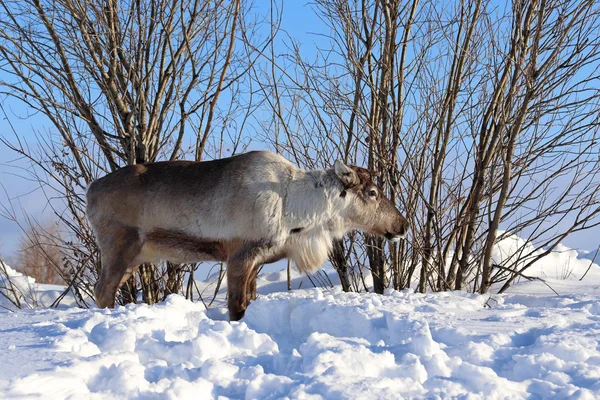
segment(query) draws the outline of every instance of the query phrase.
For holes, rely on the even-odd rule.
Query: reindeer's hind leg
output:
[[[142,245],[142,241],[136,228],[126,227],[116,224],[104,226],[102,231],[105,235],[99,238],[102,265],[98,281],[94,289],[96,300],[96,304],[101,308],[109,307],[110,308],[114,307],[116,293],[121,284],[125,282],[138,267],[136,259],[140,252]]]

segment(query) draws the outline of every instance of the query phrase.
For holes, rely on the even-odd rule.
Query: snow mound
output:
[[[459,292],[425,294],[390,290],[383,296],[370,293],[343,293],[338,287],[331,290],[313,289],[288,292],[286,271],[264,273],[257,279],[259,298],[251,304],[242,322],[229,323],[224,308],[205,309],[201,303],[192,303],[177,295],[156,306],[132,305],[111,310],[85,310],[74,308],[19,310],[15,312],[0,311],[0,398],[89,399],[199,399],[228,398],[263,399],[467,398],[471,399],[520,398],[600,398],[600,266],[591,263],[592,256],[559,246],[549,256],[533,264],[525,274],[543,278],[545,282],[519,279],[505,295],[484,296]],[[7,268],[11,281],[24,293],[34,292],[39,305],[50,304],[62,288],[36,284],[34,280]],[[538,254],[531,244],[515,236],[502,240],[494,250],[494,262],[507,263],[519,249]],[[311,281],[293,271],[290,286],[308,288]],[[225,304],[226,279],[219,296],[215,304]],[[338,284],[335,274],[330,274],[334,284]]]
[[[0,261],[0,309],[6,309],[11,310],[16,309],[15,303],[22,306],[28,307],[32,306],[31,302],[32,294],[35,290],[35,279],[16,271],[6,264]]]
[[[27,309],[41,307],[50,307],[59,296],[65,291],[66,287],[61,285],[47,284],[40,284],[33,278],[15,270],[3,262],[0,266],[0,310],[6,310],[15,311],[19,309]],[[71,296],[67,295],[61,301],[60,307],[64,308],[76,305],[75,299]]]
[[[535,277],[562,280],[577,280],[584,276],[587,272],[590,277],[600,278],[600,269],[598,265],[600,258],[594,260],[595,252],[580,251],[558,244],[555,248],[542,258],[536,261],[524,271],[524,275]],[[492,256],[493,262],[507,267],[520,269],[544,253],[544,249],[538,249],[530,242],[516,235],[510,235],[497,242],[493,249]]]
[[[133,305],[112,310],[85,310],[31,311],[17,315],[11,323],[16,327],[0,332],[0,354],[9,366],[11,359],[37,351],[32,345],[41,341],[56,358],[47,366],[41,359],[27,371],[1,370],[0,388],[6,398],[37,397],[56,399],[68,398],[187,399],[227,397],[253,399],[308,398],[364,399],[369,398],[599,398],[600,391],[600,292],[576,295],[536,297],[519,294],[490,297],[459,292],[426,294],[391,291],[384,295],[347,293],[315,289],[262,296],[251,304],[243,321],[231,323],[211,318],[201,305],[173,295],[157,306]]]

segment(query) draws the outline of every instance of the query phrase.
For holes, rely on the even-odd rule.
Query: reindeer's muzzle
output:
[[[404,217],[400,215],[398,219],[394,222],[390,231],[385,233],[384,236],[386,239],[392,242],[397,242],[401,239],[404,239],[406,236],[408,228],[408,221]]]

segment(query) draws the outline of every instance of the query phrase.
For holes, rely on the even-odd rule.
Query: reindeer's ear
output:
[[[336,160],[334,166],[335,173],[342,182],[347,188],[350,188],[358,185],[360,182],[358,175],[354,170],[346,165],[340,160]]]

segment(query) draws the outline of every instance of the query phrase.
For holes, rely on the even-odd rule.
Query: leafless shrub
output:
[[[339,245],[330,259],[346,282],[349,269],[371,270],[375,292],[381,293],[385,287],[406,288],[418,273],[418,290],[468,289],[486,293],[492,284],[502,283],[501,291],[571,233],[600,224],[600,189],[598,149],[599,108],[600,10],[597,2],[519,0],[502,7],[481,0],[432,2],[318,0],[311,4],[325,26],[319,33],[320,46],[316,57],[308,58],[292,37],[286,43],[289,51],[282,55],[267,51],[268,64],[254,72],[273,117],[264,127],[264,135],[276,149],[307,167],[328,165],[331,159],[340,158],[368,166],[379,173],[379,183],[411,219],[412,231],[408,240],[396,248],[372,237],[359,238],[366,251],[354,253],[345,246],[359,244],[346,240]],[[500,240],[516,233],[544,251],[531,253],[531,247],[522,248],[517,257],[500,266],[493,258],[493,248]],[[345,291],[360,285],[343,283]]]
[[[26,275],[35,279],[37,283],[60,284],[64,283],[61,275],[64,275],[64,270],[60,248],[61,247],[57,226],[54,224],[43,226],[29,226],[20,241],[19,252],[17,263],[17,268]]]
[[[246,1],[135,2],[0,0],[0,94],[16,99],[48,119],[53,130],[36,136],[41,145],[32,149],[18,132],[0,140],[35,165],[32,178],[38,180],[67,235],[63,237],[63,263],[70,277],[67,282],[82,305],[87,304],[99,265],[98,252],[84,215],[83,193],[89,181],[122,165],[163,159],[220,157],[243,150],[251,138],[241,132],[253,131],[276,151],[306,168],[329,167],[335,157],[376,170],[379,184],[410,218],[412,229],[408,239],[396,247],[371,236],[353,235],[335,244],[330,260],[340,275],[344,290],[367,290],[364,273],[371,273],[376,293],[387,287],[405,289],[418,279],[418,291],[458,289],[486,292],[496,283],[503,292],[536,261],[548,254],[568,235],[600,224],[600,160],[598,156],[599,123],[600,5],[596,1],[518,0],[504,6],[488,1],[315,0],[311,5],[324,25],[316,55],[308,55],[292,36],[277,45],[273,39],[280,28],[280,8],[272,7],[262,26]],[[138,294],[149,304],[185,286],[186,295],[193,296],[195,266],[143,265],[138,276],[122,287],[120,302],[136,301]],[[516,233],[527,240],[511,259],[496,260],[492,251],[498,242]]]
[[[16,118],[38,113],[44,117],[51,129],[46,132],[36,132],[36,145],[30,146],[22,132],[2,133],[1,142],[31,162],[30,177],[39,183],[66,234],[62,238],[64,268],[69,272],[68,287],[76,292],[82,306],[88,303],[100,264],[98,251],[85,217],[84,192],[91,181],[124,165],[189,157],[197,160],[243,151],[250,138],[240,133],[254,106],[246,76],[259,53],[269,42],[271,35],[261,35],[259,27],[262,22],[253,16],[252,5],[244,0],[140,1],[107,2],[98,0],[73,1],[1,0],[0,8],[0,95],[18,101],[27,111]],[[122,303],[136,301],[138,291],[146,302],[153,303],[182,288],[184,268],[170,264],[160,266],[144,264],[136,275],[120,291]],[[16,117],[2,108],[8,120]]]

